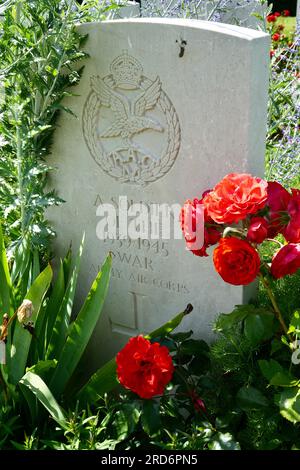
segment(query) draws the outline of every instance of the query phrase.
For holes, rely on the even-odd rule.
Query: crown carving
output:
[[[111,63],[110,70],[116,85],[121,88],[129,89],[138,87],[141,81],[143,70],[141,65],[138,60],[128,54],[128,51],[124,50],[121,56],[119,56]]]

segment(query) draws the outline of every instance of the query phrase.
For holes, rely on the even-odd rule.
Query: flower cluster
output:
[[[282,22],[281,18],[290,16],[290,10],[283,10],[281,13],[277,12],[271,14],[267,16],[268,30],[272,38],[272,48],[270,52],[271,59],[275,54],[276,49],[280,47],[281,48],[290,45],[292,39],[289,34],[285,32],[285,26]]]
[[[265,267],[272,276],[277,279],[289,274],[295,273],[300,267],[300,190],[293,189],[289,192],[279,182],[268,182],[260,178],[254,177],[248,174],[239,174],[233,173],[227,175],[211,190],[205,192],[201,199],[187,200],[181,211],[180,220],[181,225],[188,249],[191,249],[191,243],[197,234],[185,232],[187,216],[196,218],[199,203],[204,207],[204,246],[199,250],[191,250],[196,256],[208,256],[206,249],[210,246],[218,244],[213,253],[213,260],[215,268],[225,282],[235,285],[246,285],[254,281],[261,271],[261,261],[259,251],[260,244],[267,240],[272,241],[279,233],[285,237],[285,243],[275,255],[270,266]],[[191,223],[192,229],[197,224]]]

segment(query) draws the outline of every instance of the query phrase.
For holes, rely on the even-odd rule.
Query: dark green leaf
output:
[[[240,408],[244,410],[248,410],[257,409],[263,408],[269,406],[269,402],[268,401],[261,391],[251,386],[247,387],[245,386],[240,389],[237,394],[237,402]]]
[[[141,418],[141,423],[144,431],[150,436],[152,436],[159,432],[161,427],[160,410],[159,404],[153,400],[144,400]]]

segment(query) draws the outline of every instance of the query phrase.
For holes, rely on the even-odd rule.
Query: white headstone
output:
[[[186,199],[200,196],[203,191],[214,186],[224,175],[234,171],[263,175],[264,165],[268,75],[269,40],[265,33],[227,25],[191,20],[134,19],[88,24],[80,27],[81,32],[89,35],[85,48],[89,54],[82,79],[76,90],[77,97],[69,98],[66,103],[79,118],[66,114],[61,116],[50,163],[59,170],[51,174],[51,184],[66,202],[59,208],[50,209],[49,218],[57,231],[56,252],[63,257],[70,242],[77,248],[84,230],[87,234],[79,284],[78,300],[86,295],[99,266],[110,249],[114,253],[112,280],[99,328],[93,339],[94,356],[98,362],[107,359],[133,335],[153,330],[192,303],[194,310],[182,323],[183,330],[193,329],[197,337],[211,338],[211,327],[217,313],[231,311],[234,305],[243,303],[248,297],[251,289],[226,285],[214,270],[212,258],[199,258],[186,251],[184,240],[101,241],[96,237],[96,229],[100,218],[95,214],[99,204],[110,203],[117,206],[120,196],[127,196],[129,204],[143,202],[148,203],[183,204]],[[185,41],[184,53],[180,52],[181,41]]]

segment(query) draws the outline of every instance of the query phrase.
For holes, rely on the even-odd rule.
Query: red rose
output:
[[[181,210],[180,217],[181,228],[183,232],[187,248],[194,254],[201,257],[208,256],[206,251],[209,246],[216,244],[221,237],[221,233],[215,225],[212,219],[208,217],[207,212],[204,207],[204,220],[207,225],[203,228],[202,226],[199,228],[204,230],[204,236],[203,243],[201,248],[194,248],[196,240],[196,217],[203,217],[202,209],[200,212],[200,203],[202,208],[203,206],[202,202],[203,198],[201,200],[195,199],[193,201],[189,200],[186,201],[184,206]],[[204,196],[211,191],[207,190],[201,195]],[[191,218],[192,224],[187,223],[189,217]],[[191,225],[191,228],[188,226]]]
[[[282,16],[281,15],[279,12],[275,12],[274,11],[273,16],[278,17]]]
[[[220,239],[219,246],[214,251],[213,259],[216,271],[218,272],[225,282],[235,285],[246,285],[254,281],[260,270],[260,259],[257,252],[247,241],[234,237],[229,237]]]
[[[203,202],[208,215],[217,223],[236,223],[245,218],[250,214],[253,214],[264,207],[267,199],[267,182],[259,178],[253,177],[248,174],[239,174],[233,173],[224,177],[215,187],[215,188],[204,197]]]
[[[260,266],[260,259],[257,252],[247,241],[234,237],[229,237],[220,239],[219,246],[214,251],[213,261],[216,269],[225,282],[235,285],[246,285],[253,282],[259,272]]]
[[[272,15],[268,15],[267,18],[267,22],[272,23],[270,22],[275,22],[277,18],[275,17],[277,16],[270,14]]]
[[[290,11],[287,9],[286,9],[282,11],[282,16],[288,17],[289,15],[290,17]]]
[[[274,41],[278,41],[280,38],[280,34],[278,33],[274,33],[272,37],[273,42]]]
[[[251,220],[247,235],[247,239],[251,242],[256,243],[261,243],[267,238],[268,234],[268,225],[266,220],[262,217],[255,217],[251,219]]]
[[[202,224],[200,228],[200,223],[205,215],[203,215],[202,200],[195,199],[193,200],[187,200],[181,210],[180,215],[180,223],[186,243],[187,249],[193,253],[198,256],[207,256],[204,244],[203,239],[204,234],[199,233],[199,230],[204,230],[203,226]],[[199,238],[200,242],[198,243],[202,248],[197,247],[197,235]]]
[[[280,184],[276,182],[268,182],[268,194],[267,205],[269,208],[269,218],[270,220],[268,237],[272,238],[284,229],[287,221],[286,213],[289,202],[291,198],[291,194]]]
[[[287,210],[289,218],[289,221],[286,227],[282,230],[282,234],[283,234],[287,241],[294,243],[300,243],[300,191],[298,190],[292,189],[292,195],[290,200],[288,204]]]
[[[281,278],[287,275],[295,273],[300,267],[300,244],[289,243],[281,248],[273,258],[271,268],[271,274],[277,279]]]
[[[141,335],[136,337],[131,338],[122,350],[118,353],[116,358],[117,368],[117,375],[120,382],[124,387],[134,392],[142,398],[146,399],[150,399],[154,396],[163,394],[166,386],[171,380],[173,375],[174,369],[173,363],[168,348],[157,343],[152,343]]]

